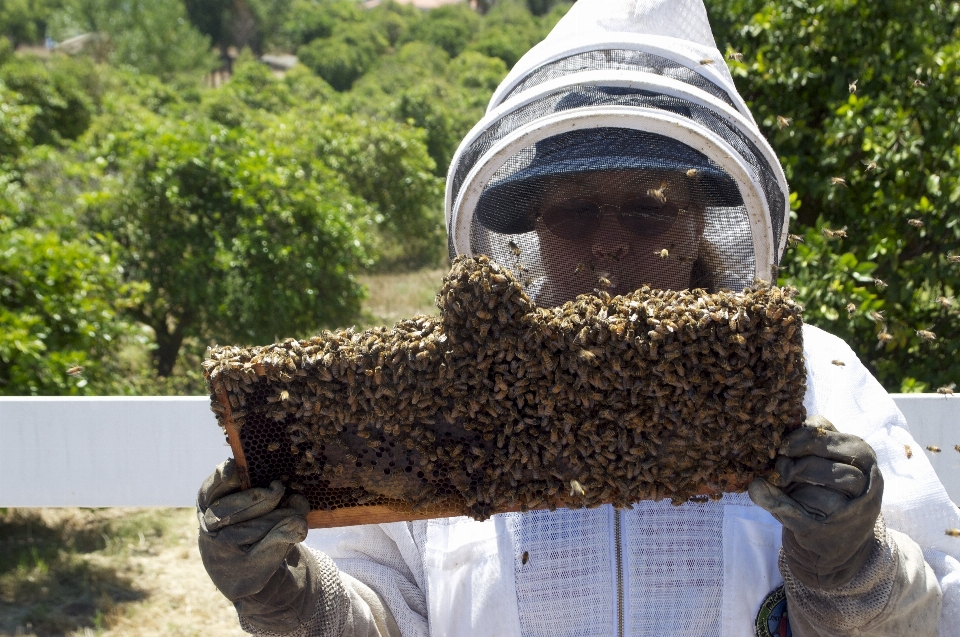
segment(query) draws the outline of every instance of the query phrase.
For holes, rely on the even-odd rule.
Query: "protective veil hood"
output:
[[[780,164],[736,89],[721,52],[716,48],[702,0],[579,0],[542,43],[530,50],[515,66],[494,93],[485,116],[464,139],[452,161],[447,180],[445,208],[450,255],[483,253],[514,269],[536,298],[550,260],[532,227],[536,212],[564,176],[604,171],[625,175],[622,189],[639,188],[628,175],[640,172],[676,175],[674,191],[683,190],[704,210],[703,247],[698,253],[698,268],[711,270],[711,287],[743,288],[757,277],[769,280],[785,246],[790,194]],[[550,304],[566,300],[543,293],[537,303]],[[657,267],[672,267],[669,258]]]

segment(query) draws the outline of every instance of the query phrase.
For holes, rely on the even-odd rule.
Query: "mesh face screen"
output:
[[[549,308],[600,288],[612,294],[626,294],[645,285],[661,289],[741,290],[755,280],[755,257],[747,213],[733,180],[703,155],[675,141],[654,134],[614,128],[596,128],[557,135],[520,151],[500,168],[479,200],[471,229],[471,249],[474,254],[486,254],[509,269],[539,306]],[[575,236],[556,232],[555,210],[567,202],[582,202],[592,221],[582,223]],[[630,218],[630,204],[637,200],[675,214],[671,224],[650,224]],[[619,148],[625,151],[618,156],[602,158],[602,171],[583,172],[593,148]]]
[[[654,54],[632,50],[613,49],[588,51],[572,55],[541,66],[528,75],[500,101],[504,102],[512,96],[548,81],[574,73],[601,70],[641,71],[677,80],[696,87],[735,107],[727,92],[700,74],[677,62]]]
[[[616,87],[600,87],[588,85],[573,85],[534,101],[506,115],[494,123],[475,139],[459,156],[452,178],[452,199],[456,200],[467,176],[481,158],[499,141],[522,126],[550,114],[591,106],[634,106],[666,111],[694,121],[720,136],[737,151],[756,181],[760,184],[770,211],[775,253],[779,250],[778,241],[785,217],[784,195],[780,190],[776,174],[754,143],[727,121],[709,109],[679,98],[646,91]],[[511,169],[521,170],[525,161],[534,162],[536,148],[529,148],[511,158],[498,174],[500,178],[506,177]],[[596,135],[608,135],[611,140],[618,134],[629,134],[626,128],[620,133],[615,133],[613,128],[602,133],[598,131]],[[616,167],[617,158],[613,155],[609,159],[611,167]],[[752,273],[747,280],[752,281]]]

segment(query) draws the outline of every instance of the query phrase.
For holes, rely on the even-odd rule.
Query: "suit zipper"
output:
[[[623,568],[622,557],[621,534],[621,511],[615,508],[614,530],[615,538],[617,589],[617,606],[618,637],[624,637],[624,610],[623,587]]]

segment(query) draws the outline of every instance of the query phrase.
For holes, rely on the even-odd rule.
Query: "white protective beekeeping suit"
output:
[[[512,268],[541,305],[560,301],[549,284],[544,251],[524,210],[536,208],[572,156],[581,171],[604,143],[614,157],[605,169],[675,170],[692,166],[690,190],[703,207],[705,249],[698,256],[714,287],[742,288],[757,277],[768,280],[782,253],[787,230],[788,188],[777,160],[738,93],[714,41],[701,0],[580,0],[547,38],[520,60],[493,96],[486,116],[467,136],[454,159],[448,177],[446,207],[450,254],[487,254]],[[306,544],[332,556],[355,600],[366,594],[369,608],[354,609],[357,616],[389,610],[404,637],[496,636],[501,637],[654,635],[659,636],[746,637],[756,634],[755,622],[762,603],[783,581],[778,565],[782,526],[744,494],[727,494],[721,501],[674,506],[667,502],[640,502],[630,511],[599,509],[498,515],[483,523],[461,518],[312,531]],[[904,445],[919,449],[892,400],[841,340],[808,326],[803,330],[809,386],[804,400],[808,414],[822,414],[840,430],[862,437],[876,452],[885,483],[883,502],[887,547],[850,589],[803,599],[806,614],[820,624],[821,634],[895,634],[857,631],[853,627],[895,616],[899,608],[926,594],[941,594],[940,635],[960,635],[960,539],[945,535],[945,529],[960,527],[960,516],[922,453],[906,457]],[[926,593],[915,582],[928,578]]]

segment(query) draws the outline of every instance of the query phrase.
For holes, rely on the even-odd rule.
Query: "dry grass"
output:
[[[0,637],[57,635],[119,637],[177,635],[220,637],[245,635],[239,627],[233,606],[217,591],[204,571],[197,548],[197,522],[192,509],[0,509]],[[389,325],[417,314],[437,314],[434,298],[446,268],[399,274],[365,276],[360,278],[369,289],[362,326]]]
[[[363,313],[363,325],[357,327],[381,326],[393,326],[397,321],[421,314],[438,315],[439,311],[434,303],[434,298],[442,283],[442,279],[448,272],[449,268],[443,268],[396,274],[385,274],[360,277],[361,282],[368,288],[368,297],[364,304]]]

